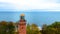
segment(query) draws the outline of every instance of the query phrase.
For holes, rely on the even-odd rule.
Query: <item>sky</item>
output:
[[[60,11],[60,0],[0,0],[0,11],[8,11],[8,12],[12,11],[15,12],[13,11],[17,12],[24,11],[24,12],[28,11],[29,12],[33,12],[35,10],[40,11],[38,12],[43,11]]]
[[[0,21],[4,21],[3,20],[7,21],[11,21],[15,22],[19,20],[21,12],[22,14],[23,12],[26,16],[27,23],[31,23],[30,24],[34,23],[38,25],[38,26],[42,26],[42,24],[51,24],[56,21],[60,21],[60,15],[59,17],[60,13],[60,0],[0,0]]]

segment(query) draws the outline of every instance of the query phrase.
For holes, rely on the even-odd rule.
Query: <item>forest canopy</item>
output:
[[[43,24],[42,29],[41,31],[38,27],[38,25],[37,25],[33,23],[34,24],[28,24],[30,23],[27,24],[26,29],[27,34],[60,34],[60,22],[55,22],[49,25],[45,24]],[[18,29],[17,25],[18,27],[18,23],[14,22],[10,22],[2,21],[0,23],[0,34],[18,34],[18,32],[17,27]],[[17,30],[17,31],[16,31],[16,30]]]

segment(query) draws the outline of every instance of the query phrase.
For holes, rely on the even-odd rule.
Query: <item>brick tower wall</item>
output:
[[[22,20],[22,18],[19,23],[18,28],[19,34],[26,34],[26,20]]]

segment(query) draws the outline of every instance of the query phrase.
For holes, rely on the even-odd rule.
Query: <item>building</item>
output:
[[[20,20],[18,26],[18,30],[19,34],[26,34],[26,24],[25,15],[23,14],[20,15]]]

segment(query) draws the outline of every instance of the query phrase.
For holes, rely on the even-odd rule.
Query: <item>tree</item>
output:
[[[56,33],[56,34],[60,34],[60,22],[54,22],[51,26],[55,28],[56,30],[57,28]]]
[[[30,24],[27,24],[27,29],[26,27],[27,34],[31,34]]]
[[[27,27],[26,31],[27,29],[27,34],[41,34],[41,33],[37,25],[35,24],[30,24],[32,25],[28,24],[27,23]]]
[[[45,26],[41,28],[44,28],[42,30],[42,34],[60,34],[60,22],[55,22],[50,25],[46,26],[44,25]]]
[[[1,21],[0,24],[0,34],[8,34],[7,33],[7,22],[5,21]],[[3,33],[3,32],[4,32],[5,33]]]
[[[42,29],[42,34],[46,34],[47,32],[46,33],[47,25],[45,24],[43,24]]]
[[[9,22],[8,27],[8,33],[10,34],[14,34],[15,32],[15,27],[13,22]]]

